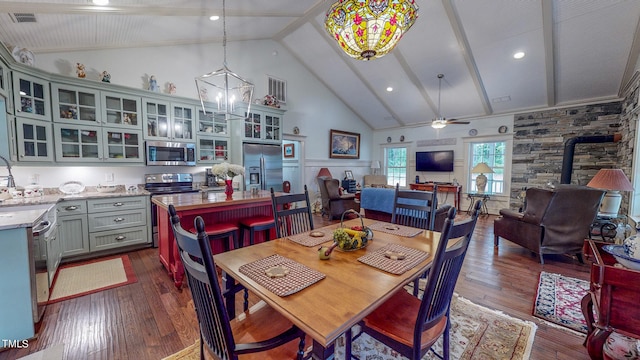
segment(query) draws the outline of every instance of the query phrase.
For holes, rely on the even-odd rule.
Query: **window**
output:
[[[495,142],[471,143],[469,148],[471,161],[469,169],[478,164],[484,162],[493,170],[494,173],[484,174],[487,178],[487,186],[485,191],[489,193],[496,193],[500,194],[505,192],[505,185],[504,181],[505,169],[505,156],[506,142],[502,141],[497,141]],[[468,189],[476,189],[475,179],[480,174],[471,174],[469,186]]]
[[[402,187],[407,187],[407,149],[403,147],[401,148],[385,148],[385,165],[387,172],[387,184],[395,186],[397,183]]]

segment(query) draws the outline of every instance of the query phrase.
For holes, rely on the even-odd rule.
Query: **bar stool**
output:
[[[265,231],[265,241],[270,240],[270,229],[275,227],[275,222],[273,217],[269,216],[256,216],[240,220],[239,224],[240,238],[240,247],[244,246],[244,239],[245,233],[248,229],[250,235],[249,240],[249,244],[252,245],[254,244],[255,236],[255,231]]]
[[[233,244],[233,248],[236,249],[243,246],[242,244],[238,244],[237,236],[236,235],[239,230],[238,226],[228,223],[210,223],[205,225],[205,230],[210,240],[210,241],[217,240],[222,240],[226,239],[231,241],[224,241],[223,243],[224,251],[226,252],[230,250],[230,243]],[[195,227],[192,227],[187,230],[191,233],[197,234]]]

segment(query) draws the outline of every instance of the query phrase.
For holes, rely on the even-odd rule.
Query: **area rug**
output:
[[[49,299],[48,303],[53,303],[101,291],[137,282],[137,280],[129,259],[128,255],[122,255],[117,257],[103,258],[80,263],[66,264],[60,267],[53,283],[53,290]]]
[[[18,360],[63,360],[64,344],[57,344],[45,349],[17,359]]]
[[[524,360],[529,358],[537,327],[535,323],[514,318],[497,311],[480,306],[462,297],[454,296],[451,310],[450,359],[476,360],[497,359]],[[395,360],[407,359],[363,332],[353,343],[352,348],[353,353],[363,360]],[[199,359],[199,342],[196,343],[162,360],[184,360]],[[335,359],[344,360],[345,344],[344,335],[336,340]],[[441,337],[433,348],[437,353],[441,355],[442,343]],[[430,351],[424,356],[423,360],[439,359]],[[352,329],[354,335],[361,332],[358,325]],[[412,289],[407,286],[407,290],[412,294]],[[421,279],[421,289],[423,284]]]
[[[553,273],[541,272],[534,306],[533,315],[551,323],[563,327],[585,334],[587,333],[587,328],[585,319],[581,310],[581,301],[584,296],[589,290],[589,283],[586,281]]]

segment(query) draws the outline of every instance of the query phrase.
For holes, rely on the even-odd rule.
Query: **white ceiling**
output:
[[[334,0],[227,0],[227,40],[274,39],[283,45],[372,128],[379,129],[422,123],[436,117],[438,102],[438,73],[445,74],[441,96],[441,114],[448,118],[465,119],[587,102],[617,99],[633,74],[640,50],[639,32],[640,0],[416,0],[420,8],[417,21],[391,53],[379,59],[367,62],[354,60],[345,55],[324,29],[323,22],[326,11]],[[221,42],[222,22],[211,23],[207,17],[214,13],[221,14],[222,0],[112,0],[107,8],[94,7],[89,0],[16,0],[0,2],[0,40],[8,46],[19,45],[36,53],[47,52]],[[12,13],[34,13],[37,21],[33,23],[14,23]],[[520,60],[513,60],[512,53],[525,50],[526,56]],[[394,87],[393,93],[385,91],[388,86]]]

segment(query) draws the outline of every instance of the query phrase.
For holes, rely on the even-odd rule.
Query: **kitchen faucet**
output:
[[[7,187],[11,188],[15,188],[15,185],[14,178],[11,172],[11,166],[6,158],[0,156],[0,160],[1,158],[6,164],[7,169],[9,173],[8,177],[7,178]]]

